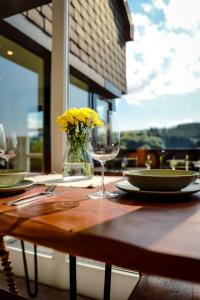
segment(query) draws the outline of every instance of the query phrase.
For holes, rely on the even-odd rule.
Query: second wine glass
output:
[[[99,127],[95,127],[92,129],[88,152],[94,160],[100,162],[101,166],[101,190],[97,192],[91,193],[87,196],[90,198],[95,199],[109,198],[113,198],[118,196],[118,194],[105,191],[104,180],[104,166],[105,162],[114,159],[118,155],[120,147],[120,134],[118,128],[116,112],[108,111],[106,114],[106,119],[102,121],[104,122],[103,126]]]
[[[0,158],[2,158],[4,160],[5,164],[5,168],[8,168],[8,160],[6,156],[7,144],[6,140],[6,136],[4,128],[4,125],[2,124],[0,124]]]
[[[3,124],[0,124],[0,156],[3,157],[6,151],[6,146],[7,148],[6,141],[6,137],[4,128]]]
[[[5,156],[7,160],[8,169],[10,166],[10,160],[15,158],[16,156],[18,143],[17,141],[17,137],[16,132],[12,132],[14,131],[10,132],[7,138],[7,151],[5,155]]]

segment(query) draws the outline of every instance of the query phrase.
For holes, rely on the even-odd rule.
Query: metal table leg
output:
[[[8,284],[9,291],[14,294],[15,294],[19,293],[17,291],[16,284],[13,271],[10,260],[9,259],[9,251],[6,249],[5,244],[3,238],[4,237],[0,235],[0,257],[3,269],[3,272],[6,278],[6,280]]]
[[[26,258],[25,249],[24,241],[22,240],[21,239],[22,256],[24,265],[25,279],[27,291],[28,295],[33,298],[37,296],[38,292],[38,270],[37,253],[37,247],[34,243],[34,290],[32,291],[31,289],[29,276],[27,262]]]
[[[74,256],[69,256],[70,277],[70,300],[77,300],[77,287],[76,270],[76,257]],[[111,282],[111,277],[112,265],[106,264],[105,266],[105,270],[104,289],[104,300],[110,300]]]
[[[106,264],[105,267],[105,271],[104,286],[104,298],[102,299],[106,300],[110,300],[111,283],[111,279],[112,265]]]
[[[27,291],[28,295],[33,298],[34,297],[36,297],[38,293],[38,272],[37,253],[37,247],[38,246],[34,245],[34,291],[31,291],[29,275],[28,270],[27,261],[26,259],[24,242],[25,241],[21,240],[21,244],[23,261],[24,265],[25,279]],[[70,300],[76,300],[77,298],[77,292],[76,273],[76,257],[72,256],[69,256],[70,277]]]
[[[34,280],[34,291],[31,291],[30,285],[30,281],[28,271],[27,263],[25,254],[25,250],[24,241],[21,240],[22,253],[24,266],[25,276],[27,291],[30,297],[36,297],[38,293],[38,274],[37,253],[37,247],[38,246],[34,245]],[[69,255],[70,281],[70,300],[77,300],[77,287],[76,268],[76,256],[73,256]],[[110,300],[111,281],[111,277],[112,265],[106,264],[105,269],[104,290],[104,300]]]
[[[77,287],[76,270],[76,256],[70,256],[69,254],[69,265],[70,271],[69,269],[70,273],[70,300],[76,300],[77,298]]]

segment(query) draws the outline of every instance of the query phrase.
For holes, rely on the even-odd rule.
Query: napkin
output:
[[[92,188],[97,187],[101,185],[101,176],[94,176],[93,178],[86,180],[75,181],[67,182],[63,180],[63,178],[62,174],[50,174],[46,175],[39,175],[28,177],[27,179],[31,180],[36,184],[57,184],[57,186],[73,187],[82,188]],[[118,177],[110,176],[108,177],[104,177],[104,180],[105,184],[119,180],[119,178]]]

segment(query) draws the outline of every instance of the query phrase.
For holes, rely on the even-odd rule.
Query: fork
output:
[[[8,202],[5,204],[11,205],[15,205],[24,204],[36,199],[41,198],[43,196],[47,196],[54,195],[54,193],[53,192],[57,185],[49,185],[45,190],[41,192],[33,193],[30,195],[18,198],[14,200]]]

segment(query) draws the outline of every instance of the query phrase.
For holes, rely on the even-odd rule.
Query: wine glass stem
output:
[[[105,191],[104,180],[104,162],[101,162],[101,189],[102,195]]]

